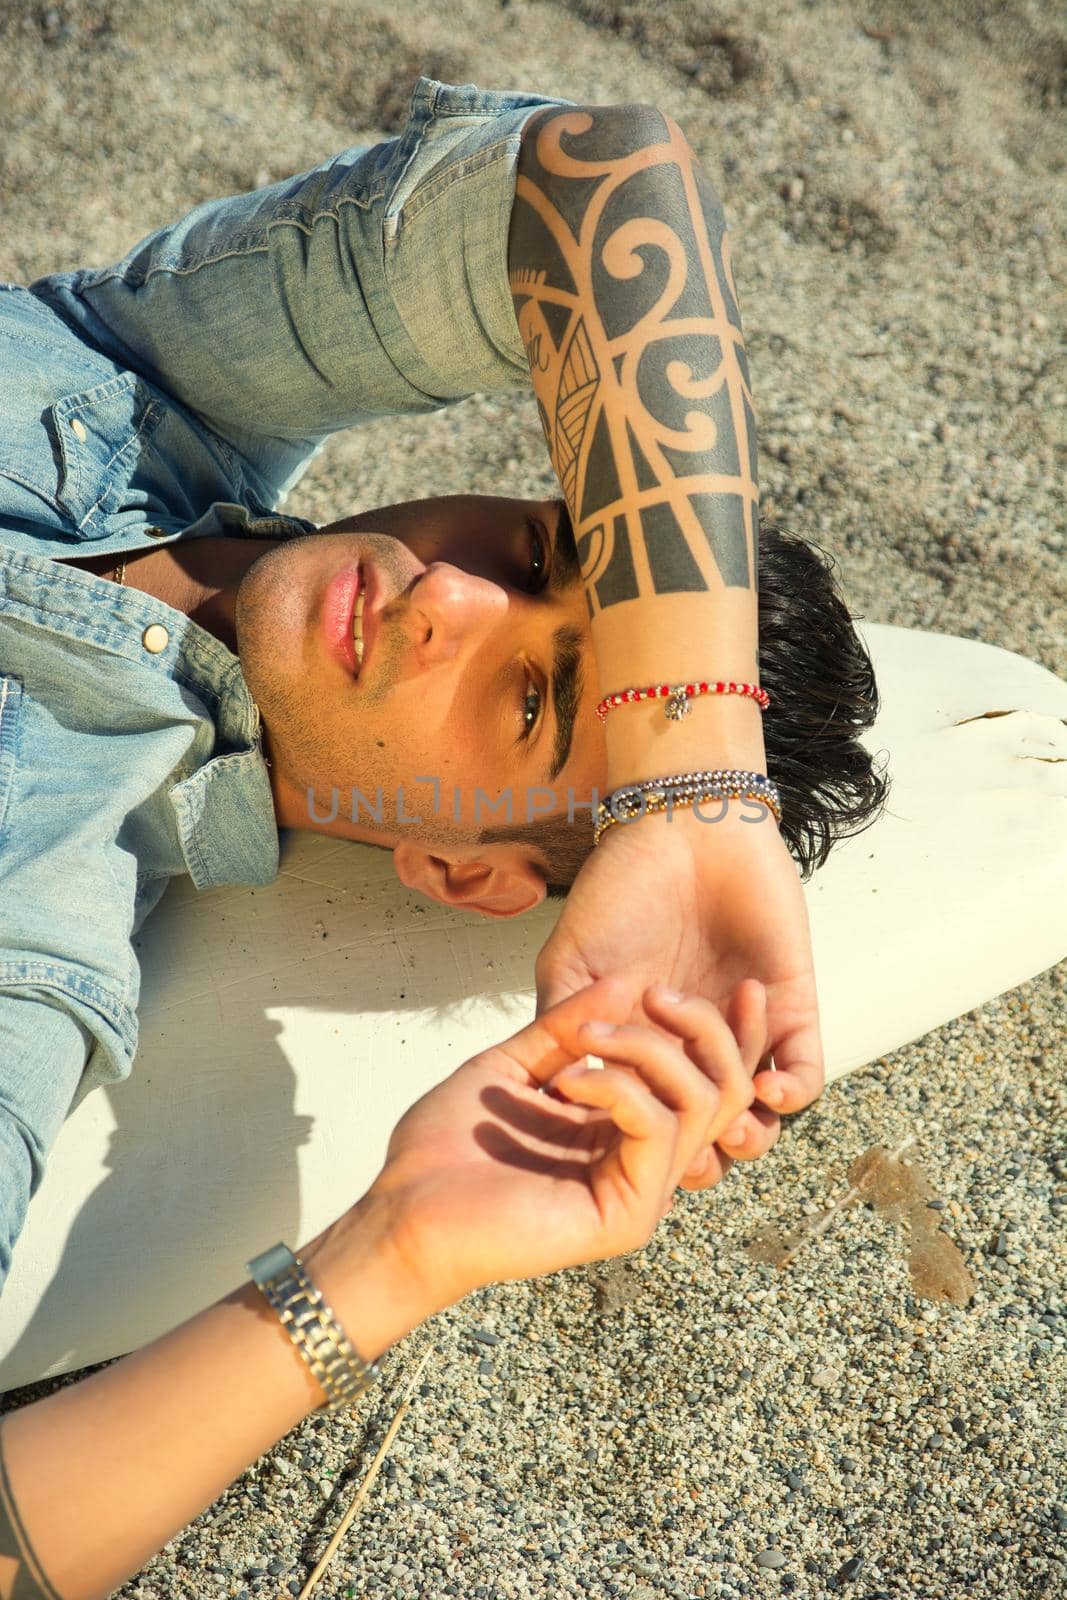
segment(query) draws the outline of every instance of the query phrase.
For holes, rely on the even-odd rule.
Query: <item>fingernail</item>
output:
[[[612,1034],[615,1030],[614,1025],[603,1021],[591,1021],[585,1023],[583,1026],[586,1033],[595,1037],[602,1038]]]
[[[657,985],[654,991],[657,998],[666,1003],[672,1004],[676,1004],[681,1002],[683,998],[682,994],[666,987],[661,985]]]

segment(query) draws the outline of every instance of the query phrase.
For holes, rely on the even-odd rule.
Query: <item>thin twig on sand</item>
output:
[[[400,1405],[392,1420],[376,1456],[343,1518],[300,1594],[297,1600],[307,1600],[338,1548],[347,1530],[366,1498],[408,1408],[415,1388],[432,1353],[431,1349],[426,1352],[412,1375]]]

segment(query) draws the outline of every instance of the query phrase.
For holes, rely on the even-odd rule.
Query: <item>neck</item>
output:
[[[276,540],[214,536],[174,543],[164,548],[136,553],[127,559],[124,584],[150,594],[182,612],[238,655],[235,621],[236,597],[242,578],[256,559],[277,544]]]

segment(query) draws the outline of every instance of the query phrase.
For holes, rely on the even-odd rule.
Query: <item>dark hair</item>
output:
[[[768,773],[778,788],[782,809],[781,832],[805,880],[824,864],[837,840],[863,832],[882,812],[890,783],[857,737],[875,722],[879,701],[870,655],[856,632],[833,575],[834,558],[814,543],[760,520],[758,617],[760,682],[771,698],[762,721]],[[594,846],[590,813],[579,811],[573,824],[561,815],[482,832],[478,842],[527,844],[541,854],[549,897],[564,897]]]

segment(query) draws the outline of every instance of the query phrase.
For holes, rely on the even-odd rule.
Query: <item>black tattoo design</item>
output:
[[[572,516],[590,613],[643,595],[757,586],[759,499],[754,409],[721,203],[679,130],[654,112],[620,115],[615,108],[538,112],[522,147],[509,245],[511,292],[553,464]]]

